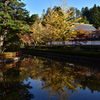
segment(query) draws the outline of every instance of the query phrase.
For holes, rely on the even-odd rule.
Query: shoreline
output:
[[[23,59],[24,59],[24,55],[21,56],[12,58],[1,59],[0,61],[0,65],[8,64],[17,62]]]
[[[22,50],[23,53],[26,54],[30,55],[39,56],[50,58],[61,60],[72,62],[74,62],[84,64],[91,66],[98,66],[100,63],[100,59],[90,58],[83,57],[75,56],[68,55],[58,54],[51,53],[43,52],[36,51],[28,50]]]

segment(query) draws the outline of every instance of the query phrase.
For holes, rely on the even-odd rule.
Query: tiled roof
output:
[[[96,28],[91,24],[83,24],[78,26],[72,29],[77,30],[80,28],[84,28],[82,29],[86,31],[87,30],[91,32],[96,30]],[[73,23],[76,24],[78,23]]]

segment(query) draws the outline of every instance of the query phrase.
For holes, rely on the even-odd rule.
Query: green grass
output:
[[[21,50],[29,50],[33,51],[40,52],[52,53],[62,55],[68,55],[73,56],[82,57],[93,58],[100,59],[100,52],[87,51],[79,50],[74,50],[70,48],[71,49],[50,49],[46,48],[48,49],[34,48],[30,47],[28,48],[24,48]]]

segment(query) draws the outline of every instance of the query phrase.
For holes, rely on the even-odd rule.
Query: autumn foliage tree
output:
[[[61,10],[60,10],[62,13],[60,16],[56,11],[52,10],[50,14],[49,13],[46,19],[44,19],[44,21],[46,24],[46,26],[50,27],[52,32],[50,33],[53,34],[51,33],[55,34],[55,38],[60,38],[60,41],[63,41],[65,45],[65,42],[70,40],[72,36],[73,37],[76,37],[77,35],[77,33],[72,29],[75,27],[81,24],[73,24],[82,18],[77,18],[77,19],[72,17],[76,16],[75,15],[75,11],[74,13],[73,9],[69,9],[72,7],[68,7],[66,2],[66,0],[63,0],[63,5],[59,5],[61,6]]]
[[[34,43],[35,40],[37,36],[33,33],[27,33],[23,34],[19,33],[18,35],[20,39],[22,42],[22,43],[29,44],[27,43],[31,44],[29,43]]]
[[[77,30],[74,31],[77,32],[77,36],[75,38],[81,39],[85,39],[89,38],[89,31],[86,30],[85,32],[83,28],[80,28]]]
[[[74,31],[78,34],[77,35],[76,37],[72,37],[74,38],[70,41],[75,41],[75,44],[79,43],[77,44],[82,45],[80,42],[86,43],[88,41],[83,39],[87,39],[91,36],[89,36],[89,31],[85,30],[87,31],[84,31],[83,28],[80,28],[77,30]]]
[[[49,42],[50,42],[51,47],[52,45],[52,41],[55,41],[58,37],[59,39],[59,35],[57,33],[57,28],[55,27],[56,23],[56,20],[57,16],[55,15],[59,15],[57,13],[57,11],[55,11],[52,9],[50,9],[48,15],[44,17],[46,18],[42,20],[44,21],[41,21],[45,23],[45,28],[43,29],[47,31],[44,31],[45,36],[42,38],[44,39]]]
[[[43,29],[44,31],[42,24],[41,23],[41,19],[38,23],[37,20],[33,25],[29,27],[30,31],[36,35],[35,38],[34,44],[36,45],[36,44],[40,45],[43,41],[42,38],[44,34],[43,33]],[[33,36],[34,38],[34,35]]]
[[[43,32],[45,31],[41,23],[41,21],[39,22],[36,21],[33,25],[29,26],[27,26],[30,32],[26,33],[23,32],[23,30],[20,34],[19,32],[18,35],[20,39],[23,43],[28,44],[33,43],[35,47],[38,43],[38,45],[42,43],[44,41],[42,39],[44,35]]]

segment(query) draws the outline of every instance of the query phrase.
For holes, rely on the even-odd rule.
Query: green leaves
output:
[[[23,28],[24,25],[26,25],[25,19],[28,14],[29,14],[28,11],[23,8],[25,5],[24,3],[20,2],[17,0],[7,0],[9,1],[5,0],[1,0],[0,5],[0,23],[1,31],[0,35],[1,34],[3,38],[2,48],[3,46],[4,48],[5,42],[7,39],[8,38],[9,40],[9,35],[7,34],[13,33],[12,35],[14,36],[10,37],[10,40],[14,40],[11,38],[14,38],[17,33],[21,31],[25,31],[24,32],[28,31],[28,28]],[[15,42],[17,38],[15,38],[15,41],[13,42]]]
[[[97,28],[100,26],[100,17],[99,19],[100,13],[100,6],[97,7],[95,3],[94,6],[92,8],[88,9],[88,7],[82,8],[82,10],[83,20],[82,20],[83,22],[84,19],[85,23],[89,23],[86,21],[86,19],[87,17],[87,19],[91,25],[92,23],[96,29]],[[86,16],[86,18],[84,17]]]

